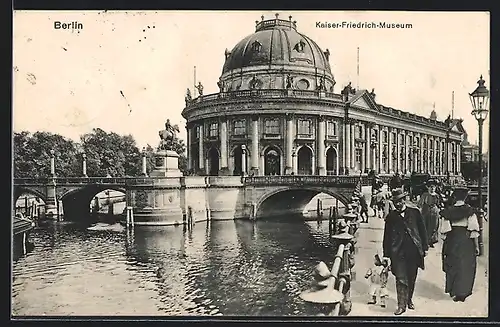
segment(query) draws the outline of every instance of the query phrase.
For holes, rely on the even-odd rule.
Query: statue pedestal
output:
[[[155,166],[154,170],[150,174],[151,177],[179,177],[183,176],[182,172],[180,171],[178,166],[179,164],[179,155],[175,151],[169,150],[159,150],[155,155]]]

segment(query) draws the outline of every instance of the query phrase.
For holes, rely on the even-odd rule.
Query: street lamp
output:
[[[479,243],[479,251],[481,256],[484,251],[483,237],[482,233],[483,227],[482,193],[483,166],[482,151],[482,136],[483,124],[487,117],[489,108],[489,90],[484,86],[485,82],[481,76],[478,82],[478,86],[473,92],[469,94],[473,109],[471,113],[474,116],[478,123],[479,135],[479,165],[480,169],[478,185],[479,205],[479,215],[478,219],[480,227],[480,233],[478,241]]]
[[[85,152],[83,152],[82,155],[82,169],[83,177],[85,178],[89,177],[87,175],[87,164],[86,159],[87,157]]]
[[[50,151],[51,159],[50,163],[51,169],[51,176],[54,177],[55,177],[55,152],[52,148]]]

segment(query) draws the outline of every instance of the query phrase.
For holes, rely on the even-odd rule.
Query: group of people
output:
[[[472,292],[476,270],[476,257],[479,253],[479,226],[478,219],[473,208],[465,203],[470,189],[461,186],[455,187],[451,196],[453,200],[446,207],[441,196],[436,193],[436,181],[432,179],[427,182],[427,191],[420,198],[416,204],[406,201],[407,194],[400,188],[393,189],[390,198],[386,199],[383,215],[385,222],[382,248],[383,252],[382,259],[378,253],[375,257],[374,267],[367,272],[365,277],[370,279],[372,285],[368,304],[376,304],[378,295],[381,305],[385,307],[385,299],[388,294],[386,288],[390,270],[395,277],[398,308],[393,314],[402,315],[407,309],[414,310],[413,296],[418,269],[425,269],[424,261],[430,248],[434,248],[440,237],[443,239],[442,252],[442,269],[446,276],[445,291],[455,302],[464,301]],[[378,209],[378,201],[374,201]]]

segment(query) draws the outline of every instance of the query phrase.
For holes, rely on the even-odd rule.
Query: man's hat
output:
[[[400,188],[398,188],[392,191],[392,196],[391,200],[394,201],[396,201],[402,198],[406,197],[407,194]]]
[[[427,186],[431,186],[432,185],[436,186],[437,185],[437,181],[436,180],[431,178],[432,179],[429,179],[426,183]]]

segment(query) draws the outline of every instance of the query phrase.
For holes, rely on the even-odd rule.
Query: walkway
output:
[[[488,252],[478,259],[478,266],[473,294],[464,302],[459,303],[453,302],[449,296],[444,293],[444,274],[441,269],[441,241],[437,247],[430,249],[425,261],[426,269],[418,273],[414,298],[415,310],[408,310],[403,316],[448,317],[485,317],[488,313],[488,289],[487,270]],[[374,254],[382,249],[382,244],[384,221],[370,216],[369,224],[361,224],[358,243],[358,251],[355,264],[356,278],[351,289],[351,295],[353,304],[350,316],[392,316],[397,306],[394,275],[390,274],[388,286],[389,296],[386,308],[382,308],[378,305],[367,305],[369,287],[368,280],[364,278],[364,274],[372,264]],[[488,246],[488,237],[485,237],[485,250]],[[488,226],[485,226],[485,236],[488,232]]]

